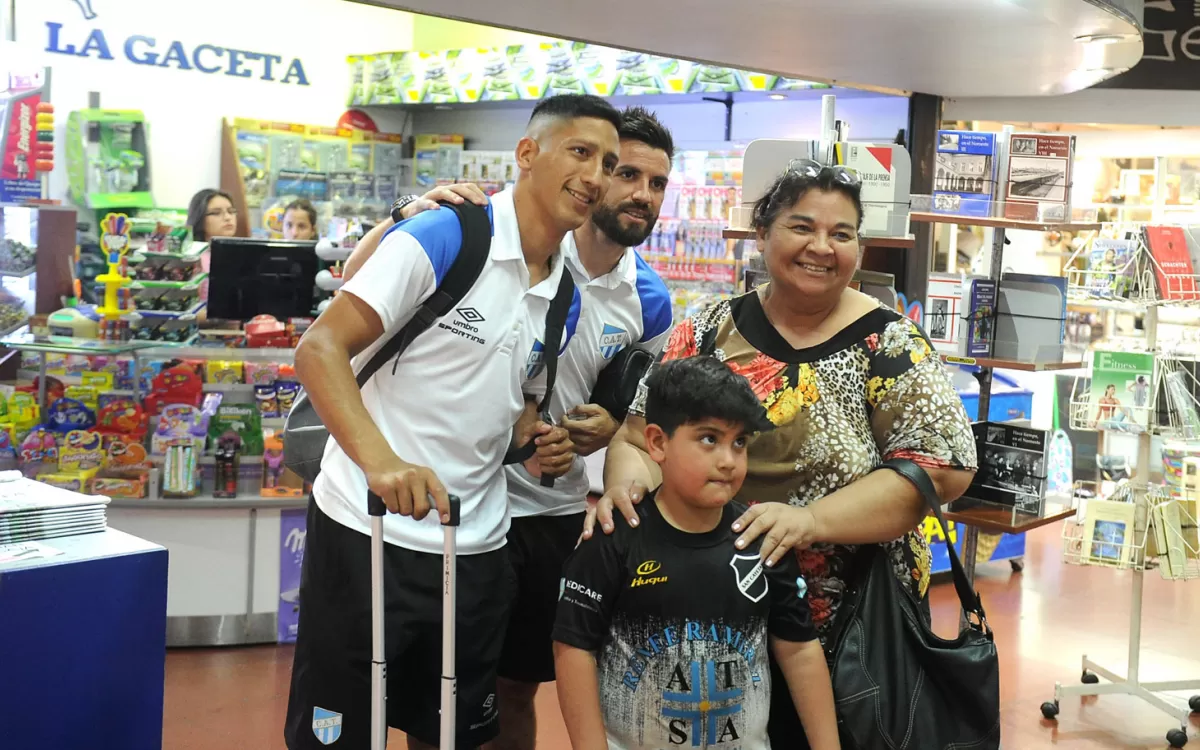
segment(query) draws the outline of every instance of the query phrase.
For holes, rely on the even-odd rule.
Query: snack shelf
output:
[[[860,246],[869,247],[906,249],[915,247],[915,238],[911,235],[900,237],[888,237],[869,235],[859,235]],[[757,233],[754,229],[725,228],[722,232],[723,239],[748,240],[753,240],[757,238]]]
[[[113,498],[110,503],[110,507],[128,509],[165,510],[238,509],[268,509],[275,510],[307,508],[308,497],[277,497],[246,495],[233,498],[216,497],[210,494],[191,497],[185,497],[154,499]]]
[[[13,271],[0,269],[0,277],[19,278],[26,278],[36,273],[36,266],[32,266],[23,270],[17,271]]]
[[[237,361],[274,362],[282,364],[293,364],[295,350],[290,348],[267,348],[180,345],[174,346],[160,342],[146,342],[150,347],[138,353],[149,358],[220,359]]]

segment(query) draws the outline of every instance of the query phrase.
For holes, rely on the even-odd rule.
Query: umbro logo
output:
[[[460,317],[467,322],[472,324],[476,324],[484,321],[486,318],[473,307],[461,307],[456,309],[456,311]]]

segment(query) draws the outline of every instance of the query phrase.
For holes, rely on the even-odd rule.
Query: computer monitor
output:
[[[269,314],[282,321],[292,317],[305,317],[313,315],[315,283],[318,264],[314,241],[290,241],[220,237],[210,241],[210,270],[207,309],[207,317],[245,321],[259,314]]]

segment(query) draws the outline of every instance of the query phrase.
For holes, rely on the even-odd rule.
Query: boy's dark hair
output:
[[[674,154],[674,145],[673,138],[670,132],[661,122],[654,113],[640,106],[630,106],[621,113],[621,123],[618,129],[620,139],[630,139],[646,144],[652,148],[664,151],[670,160]]]
[[[732,371],[726,364],[712,356],[699,355],[691,357],[669,361],[656,366],[647,381],[648,392],[644,417],[648,424],[656,424],[670,437],[679,426],[708,419],[716,419],[743,426],[747,433],[766,431],[774,427],[746,378]]]
[[[780,174],[762,196],[755,202],[752,217],[753,228],[757,230],[768,231],[780,214],[789,209],[811,190],[815,189],[824,192],[839,192],[852,202],[857,215],[857,225],[861,227],[863,216],[863,206],[860,186],[852,185],[839,181],[832,170],[824,169],[815,177],[807,176],[797,171],[789,170]]]
[[[604,120],[612,124],[616,129],[620,130],[622,122],[620,113],[607,101],[597,96],[574,94],[560,94],[542,100],[535,107],[530,118],[530,124],[541,118],[572,120],[582,118],[594,118]]]

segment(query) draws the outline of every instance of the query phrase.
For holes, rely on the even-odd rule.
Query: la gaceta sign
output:
[[[300,59],[294,58],[285,66],[283,58],[278,55],[230,48],[206,43],[190,46],[179,40],[160,43],[154,36],[132,35],[124,39],[116,49],[132,64],[180,70],[195,70],[207,74],[220,74],[244,78],[256,77],[260,80],[305,86],[309,83]],[[48,35],[45,50],[52,53],[114,61],[113,48],[103,30],[95,28],[79,43],[65,38],[62,23],[46,22]]]

